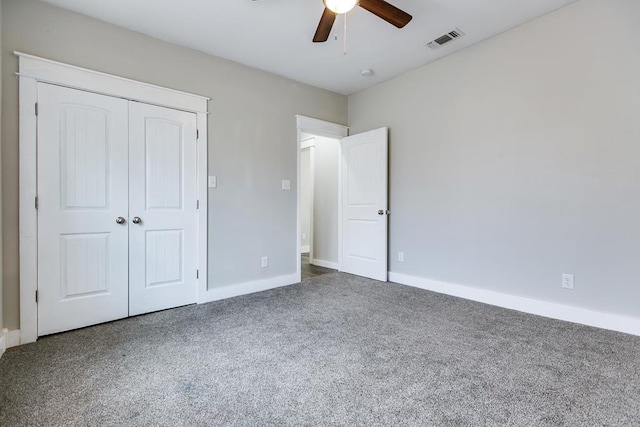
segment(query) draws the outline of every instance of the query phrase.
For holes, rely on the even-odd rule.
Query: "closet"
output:
[[[37,248],[38,336],[59,332],[139,314],[195,303],[198,299],[198,254],[197,145],[197,114],[37,81]]]

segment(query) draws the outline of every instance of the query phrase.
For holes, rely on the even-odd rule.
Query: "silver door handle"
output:
[[[388,210],[384,211],[386,210],[378,210],[378,215],[386,215],[384,214],[389,215],[390,213],[390,211]]]
[[[142,222],[141,218],[136,216],[136,218],[135,216],[132,220],[132,222],[135,224],[140,224]]]
[[[116,219],[116,223],[119,224],[124,224],[126,221],[124,217],[119,217]]]

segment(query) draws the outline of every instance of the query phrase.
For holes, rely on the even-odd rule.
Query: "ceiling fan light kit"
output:
[[[359,0],[323,0],[326,8],[330,9],[333,13],[339,14],[346,13],[352,10],[357,4]]]
[[[357,5],[399,28],[403,28],[412,20],[412,16],[383,0],[323,0],[325,8],[312,42],[319,43],[327,41],[336,18],[337,14],[347,13]]]

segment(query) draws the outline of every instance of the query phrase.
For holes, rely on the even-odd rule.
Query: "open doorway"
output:
[[[298,228],[297,243],[298,271],[301,280],[333,272],[339,269],[339,176],[341,153],[340,143],[342,138],[347,135],[347,127],[301,116],[297,116],[298,122]]]
[[[301,272],[303,280],[308,278],[330,273],[338,270],[338,201],[340,148],[338,139],[303,132],[301,136],[300,155],[300,209],[301,231],[300,238]]]
[[[310,264],[387,282],[388,272],[388,181],[388,128],[385,127],[349,136],[347,127],[298,115],[297,161],[297,199],[298,203],[296,255],[298,279],[302,280],[301,267],[303,242],[302,237],[301,192],[301,167],[303,150],[310,148],[309,165],[313,156],[312,193],[312,208],[309,221],[311,225],[307,234]],[[327,153],[328,162],[320,162],[321,154]],[[320,178],[328,183],[319,186]],[[324,225],[317,224],[321,218]],[[328,151],[319,151],[320,146]],[[319,195],[320,188],[324,194]],[[321,172],[324,176],[319,178]]]

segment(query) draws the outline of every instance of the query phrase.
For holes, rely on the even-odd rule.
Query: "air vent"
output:
[[[456,28],[454,30],[435,39],[435,40],[425,43],[426,46],[432,49],[436,49],[447,43],[451,42],[453,40],[464,36],[464,33],[460,29]]]

